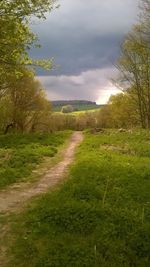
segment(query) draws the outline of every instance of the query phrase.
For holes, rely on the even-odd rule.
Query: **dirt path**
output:
[[[20,190],[13,188],[15,187],[11,187],[6,191],[4,191],[0,193],[0,212],[13,212],[15,211],[24,204],[28,200],[34,196],[47,192],[49,189],[53,187],[62,180],[64,174],[68,167],[72,162],[74,157],[75,152],[75,148],[82,142],[83,138],[83,134],[80,132],[75,132],[72,136],[69,145],[65,150],[63,153],[63,160],[56,164],[56,165],[46,172],[45,176],[37,182],[29,186],[30,185],[22,185],[24,186],[18,189]]]

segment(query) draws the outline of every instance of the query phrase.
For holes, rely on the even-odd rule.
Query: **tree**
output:
[[[38,39],[30,30],[29,25],[31,16],[39,18],[45,18],[44,14],[53,8],[56,1],[54,0],[1,0],[0,3],[0,26],[1,30],[0,35],[0,89],[0,95],[4,94],[8,87],[7,80],[8,82],[9,77],[15,76],[16,77],[21,74],[20,72],[21,66],[26,65],[38,65],[47,67],[51,67],[52,63],[51,61],[43,61],[39,60],[34,62],[28,55],[28,51],[33,43]]]
[[[97,114],[96,118],[97,120],[97,126],[103,128],[110,128],[114,127],[113,123],[112,122],[112,116],[111,109],[110,105],[105,105],[105,106],[101,108]]]
[[[141,0],[141,7],[140,5],[141,12],[140,16],[142,28],[142,32],[146,42],[147,42],[147,44],[149,47],[150,49],[150,26],[149,28],[150,22],[150,0]]]
[[[150,16],[150,0],[142,0],[142,10],[141,20],[139,24],[135,25],[130,33],[126,37],[121,50],[121,55],[118,61],[117,67],[120,74],[117,83],[119,86],[131,96],[138,108],[138,112],[140,117],[141,125],[144,128],[150,128],[150,57],[149,36],[150,38],[149,31],[148,23]]]
[[[5,120],[5,132],[7,133],[10,127],[22,132],[31,130],[33,131],[38,129],[38,125],[42,125],[46,124],[49,117],[50,119],[51,107],[49,102],[46,98],[45,94],[41,85],[38,81],[34,79],[34,74],[30,71],[26,69],[22,69],[23,76],[20,77],[16,80],[14,77],[9,83],[9,90],[5,96],[1,98],[0,104],[7,100],[7,102],[9,105],[7,108],[7,115],[4,116]],[[4,129],[4,121],[2,127]],[[3,113],[4,115],[4,110]]]
[[[12,126],[11,122],[12,124],[12,103],[10,98],[7,94],[6,96],[3,96],[0,100],[0,132],[4,132],[6,131],[7,133],[7,129],[8,129]]]
[[[121,93],[110,97],[108,104],[110,106],[111,114],[112,121],[113,127],[122,128],[129,128],[135,126],[137,126],[139,123],[139,118],[138,114],[137,107],[131,96],[131,95],[126,92],[125,93]]]
[[[73,106],[69,105],[65,105],[67,106],[63,106],[61,112],[64,113],[69,113],[73,112]]]
[[[106,128],[131,128],[137,126],[139,126],[140,122],[137,106],[133,100],[133,99],[130,94],[127,93],[129,92],[123,92],[125,93],[120,93],[116,95],[111,96],[107,104],[98,111],[96,116],[97,120],[97,124],[99,127]]]
[[[15,0],[1,0],[0,5],[0,16],[9,16],[21,18],[21,19],[25,17],[29,17],[33,15],[39,18],[45,18],[45,12],[47,12],[51,10],[54,6],[54,4],[58,1],[56,0]]]

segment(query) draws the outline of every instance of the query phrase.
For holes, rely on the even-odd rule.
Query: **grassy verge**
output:
[[[53,134],[28,134],[20,135],[22,134],[12,135],[0,135],[0,190],[11,184],[22,181],[27,181],[31,180],[37,176],[38,176],[39,172],[38,167],[45,167],[44,162],[49,161],[49,159],[53,157],[57,153],[58,149],[65,142],[71,133],[67,132],[58,132]]]
[[[150,211],[149,207],[150,199],[150,136],[147,131],[131,133],[123,133],[109,132],[97,135],[87,134],[85,140],[78,150],[75,164],[71,167],[70,177],[60,189],[46,195],[31,203],[29,209],[16,218],[12,228],[13,242],[11,250],[12,259],[10,265],[12,267],[98,267],[148,267],[150,262],[149,254],[150,234]]]

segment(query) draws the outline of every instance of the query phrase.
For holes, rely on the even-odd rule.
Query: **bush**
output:
[[[67,106],[63,106],[61,112],[64,113],[70,113],[74,111],[73,106],[69,105],[65,105]]]

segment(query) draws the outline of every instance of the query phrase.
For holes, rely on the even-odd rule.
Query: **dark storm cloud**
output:
[[[48,48],[47,45],[43,45],[40,50],[33,53],[34,57],[42,58],[43,57],[48,58],[54,57],[55,64],[58,65],[52,73],[53,75],[56,74],[58,75],[63,74],[69,75],[74,74],[78,74],[83,71],[96,68],[102,68],[106,66],[110,65],[114,62],[118,55],[119,51],[119,47],[122,39],[122,35],[118,36],[117,33],[115,36],[111,36],[93,37],[90,40],[90,35],[88,40],[84,39],[79,41],[77,45],[74,40],[67,40],[66,43],[64,39],[60,45],[56,46],[56,42],[53,38],[50,43]],[[38,70],[39,74],[49,74],[49,72]]]
[[[71,76],[77,77],[77,79],[87,72],[89,75],[89,70],[97,73],[97,70],[106,70],[111,68],[111,72],[113,73],[112,63],[116,60],[119,54],[119,48],[124,36],[129,30],[136,17],[138,0],[74,0],[60,0],[61,7],[50,14],[45,22],[37,23],[33,27],[39,36],[40,42],[43,45],[41,49],[32,50],[32,56],[37,58],[54,58],[56,64],[60,66],[50,73],[38,69],[38,75],[41,76],[49,75],[49,83],[47,83],[46,88],[49,91],[53,90],[58,93],[54,97],[65,98],[75,98],[78,91],[77,98],[83,98],[98,99],[94,97],[99,93],[93,93],[98,89],[94,89],[86,96],[85,94],[87,85],[85,82],[80,91],[77,90],[78,83],[73,85],[73,80],[64,79],[64,77]],[[60,88],[59,79],[63,76],[63,83]],[[104,86],[109,83],[106,77],[105,79]],[[68,88],[68,90],[64,92],[61,88]],[[98,74],[104,74],[103,71]],[[53,94],[48,94],[52,97]],[[44,81],[47,79],[43,77]]]
[[[52,12],[47,18],[45,22],[35,25],[34,28],[39,36],[43,48],[32,51],[32,56],[48,58],[54,57],[56,64],[60,65],[59,69],[55,70],[55,74],[76,74],[89,69],[100,68],[109,64],[116,59],[119,52],[119,47],[124,35],[129,29],[135,18],[137,0],[107,0],[103,1],[99,0],[60,0],[60,8]],[[41,71],[39,71],[40,75]]]

